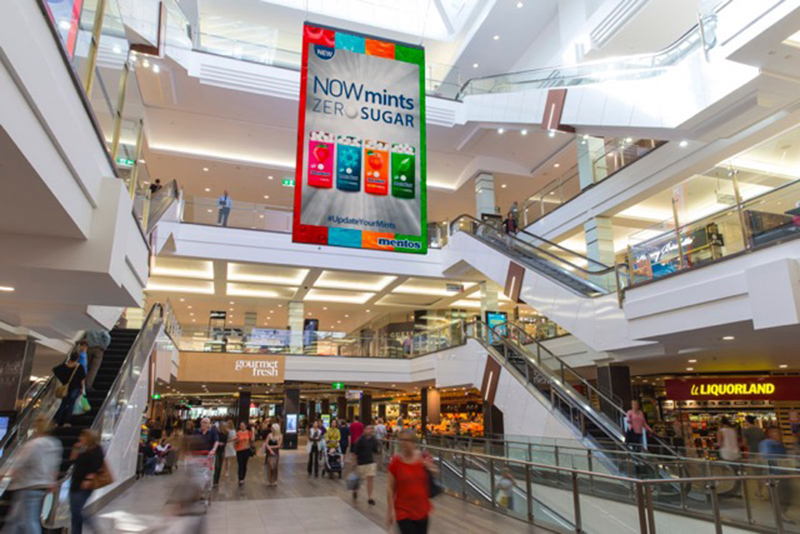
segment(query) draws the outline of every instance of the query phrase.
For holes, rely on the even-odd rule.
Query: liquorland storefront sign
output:
[[[193,352],[181,352],[178,376],[178,381],[199,382],[250,383],[284,383],[285,371],[285,356],[279,355],[244,354]]]
[[[726,378],[710,379],[674,379],[665,381],[665,385],[668,399],[678,401],[689,400],[800,400],[800,377],[781,377]]]

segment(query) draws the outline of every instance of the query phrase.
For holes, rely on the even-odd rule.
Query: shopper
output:
[[[516,483],[510,470],[507,468],[501,472],[501,475],[497,481],[497,490],[496,501],[499,506],[508,510],[513,510],[513,494]]]
[[[162,187],[160,180],[161,179],[156,179],[149,187],[151,193],[151,197],[157,193]]]
[[[281,433],[280,424],[274,423],[271,428],[271,431],[266,438],[264,444],[264,450],[266,458],[265,464],[266,470],[267,486],[277,487],[278,483],[278,473],[279,453],[283,443],[283,438]]]
[[[374,433],[374,429],[372,425],[368,425],[365,429],[363,434],[353,447],[353,451],[356,458],[357,470],[359,478],[366,481],[368,501],[368,505],[376,505],[373,498],[374,484],[374,480],[377,474],[377,466],[375,455],[380,453],[380,444]],[[357,489],[353,491],[353,500],[357,499],[358,493]]]
[[[223,476],[227,478],[230,466],[237,454],[236,450],[237,434],[233,420],[227,422],[226,427],[228,434],[225,448],[223,466],[224,472]]]
[[[55,423],[59,426],[69,425],[72,415],[74,406],[76,401],[81,394],[85,377],[85,369],[78,362],[79,357],[78,353],[73,353],[67,362],[53,368],[53,372],[57,379],[65,386],[66,391],[58,408],[54,417]]]
[[[218,430],[218,437],[219,445],[216,450],[215,459],[215,469],[213,482],[214,486],[218,486],[220,481],[225,463],[226,457],[225,455],[227,447],[228,436],[229,436],[227,424],[228,423],[222,422]]]
[[[97,329],[95,330],[90,330],[86,332],[86,341],[88,345],[88,365],[86,383],[87,388],[91,389],[103,359],[105,351],[111,343],[111,337],[108,331],[103,329]]]
[[[388,430],[383,418],[378,418],[375,427],[374,433],[375,437],[381,446],[386,442],[388,435]]]
[[[751,461],[757,459],[760,442],[766,438],[764,431],[757,425],[755,416],[749,415],[745,417],[745,423],[741,433],[744,441],[747,446],[749,452],[748,457]]]
[[[139,452],[143,457],[143,474],[147,476],[155,475],[155,471],[157,462],[157,455],[152,445],[148,440],[140,441]]]
[[[338,449],[341,441],[341,435],[339,431],[337,421],[336,419],[332,419],[330,428],[327,431],[325,435],[326,447],[329,449],[334,450]]]
[[[759,446],[759,453],[763,459],[769,466],[769,473],[779,475],[788,473],[781,469],[782,463],[786,461],[787,449],[783,444],[781,438],[781,430],[777,427],[770,427],[766,433],[766,439],[762,440]],[[791,499],[792,490],[791,485],[791,480],[780,480],[778,483],[778,497],[781,513],[785,521],[787,520],[786,515]],[[793,467],[795,466],[786,465],[782,467]]]
[[[341,450],[343,456],[347,454],[349,444],[350,436],[350,430],[348,425],[345,419],[339,419],[340,444]]]
[[[349,424],[350,441],[350,445],[351,449],[354,444],[358,441],[363,434],[364,427],[360,420],[359,416],[355,416],[353,423]]]
[[[43,500],[48,489],[56,482],[62,458],[62,447],[60,441],[51,435],[51,422],[40,416],[34,422],[34,437],[27,441],[19,451],[9,474],[11,481],[8,487],[12,500],[10,511],[5,520],[6,528],[2,531],[14,534],[38,534],[42,533],[41,518]]]
[[[247,467],[249,459],[252,455],[251,447],[252,447],[254,440],[253,434],[248,428],[246,422],[241,422],[237,433],[236,444],[236,452],[238,468],[238,482],[240,486],[243,485],[247,472]]]
[[[78,346],[78,360],[79,364],[83,367],[84,371],[88,374],[88,344],[85,339],[81,340]]]
[[[321,451],[320,442],[323,436],[323,435],[319,427],[319,421],[314,421],[308,432],[308,441],[307,445],[308,459],[308,475],[312,475],[312,467],[315,478],[318,477],[319,471],[319,462]]]
[[[737,430],[731,424],[728,418],[723,416],[721,419],[721,425],[717,435],[717,440],[720,458],[726,461],[737,461],[741,459],[741,452],[740,441]]]
[[[508,218],[511,222],[512,229],[513,233],[517,232],[519,228],[519,213],[518,202],[514,201],[509,209]]]
[[[226,227],[228,223],[228,218],[231,210],[232,202],[226,189],[223,194],[218,201],[218,220],[217,224]]]
[[[82,431],[76,444],[71,454],[71,459],[74,463],[69,496],[71,519],[71,534],[82,534],[83,524],[87,523],[91,526],[93,532],[101,532],[94,523],[91,516],[85,514],[84,508],[92,493],[97,486],[97,480],[104,466],[103,450],[100,446],[99,434],[94,431],[86,429]]]
[[[639,400],[633,400],[631,403],[631,409],[626,413],[627,428],[625,437],[626,443],[635,449],[642,449],[644,441],[644,431],[653,431],[648,424],[644,413],[641,409]]]
[[[390,530],[396,521],[401,534],[425,534],[428,528],[429,516],[432,509],[429,490],[430,477],[434,469],[432,463],[422,455],[417,446],[415,432],[411,429],[406,429],[401,432],[399,439],[399,452],[391,460],[388,467],[387,502],[387,526]]]

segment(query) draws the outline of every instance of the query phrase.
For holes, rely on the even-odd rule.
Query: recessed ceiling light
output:
[[[152,69],[154,73],[158,74],[160,71],[160,69],[159,65],[155,64],[154,64]]]
[[[205,192],[209,192],[212,190],[209,188],[205,188],[205,190],[204,188]]]
[[[503,134],[505,131],[505,129],[503,128],[498,128],[497,131],[498,134]]]
[[[264,195],[264,199],[268,199],[270,198],[269,195]]]
[[[729,336],[731,335],[722,337],[722,340],[729,341],[733,340],[736,338],[733,336]]]
[[[370,313],[371,310],[367,309],[366,312],[366,313]]]
[[[15,291],[15,288],[10,286],[0,286],[0,291],[5,292],[11,292]]]
[[[687,367],[686,370],[688,371],[692,371],[695,369],[692,367]]]
[[[788,367],[788,365],[786,364],[782,364],[778,366],[780,367],[778,368],[784,369]]]
[[[179,298],[180,302],[185,302],[185,298],[180,298],[180,300]]]
[[[203,171],[206,172],[210,171],[209,170],[209,168],[207,167],[203,167]]]
[[[311,316],[313,314],[310,312],[309,311],[308,316]]]
[[[323,309],[325,312],[328,308],[327,307],[323,307]]]
[[[685,140],[684,140],[679,143],[679,145],[682,149],[683,148],[687,147],[689,143]]]
[[[477,63],[473,63],[473,68],[478,68],[479,66],[479,64]]]
[[[549,130],[551,131],[548,131],[548,137],[550,138],[554,138],[555,136],[555,132],[553,130]]]
[[[208,209],[207,211],[208,213],[212,213],[213,211],[212,209]]]
[[[501,188],[506,188],[507,186],[507,184],[503,184],[502,183]]]
[[[520,133],[522,134],[520,135],[526,136],[528,134],[528,130],[526,129],[522,129]]]
[[[695,359],[690,359],[689,358],[688,363],[697,363],[697,360]]]
[[[498,35],[494,35],[492,39],[496,41],[500,39],[500,36]]]
[[[234,301],[230,301],[229,303],[230,305],[234,305]]]
[[[345,318],[349,318],[349,314],[345,314]]]
[[[142,63],[142,66],[149,69],[150,63],[148,59],[144,59]]]
[[[559,162],[558,164],[557,162],[555,165],[554,163],[554,168],[559,168],[560,166]]]
[[[275,178],[271,175],[269,175],[268,178],[269,180],[273,180]]]

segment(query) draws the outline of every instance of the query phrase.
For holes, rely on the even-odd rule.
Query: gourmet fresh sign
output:
[[[206,383],[283,383],[285,375],[285,355],[218,353],[192,352],[180,352],[180,364],[177,377],[179,381]]]
[[[673,379],[665,381],[668,399],[677,401],[686,400],[800,400],[800,377],[791,377],[782,376],[773,377],[702,379]]]

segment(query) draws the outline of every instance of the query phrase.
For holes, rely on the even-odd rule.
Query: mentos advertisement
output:
[[[424,48],[394,42],[306,23],[304,27],[293,238],[294,242],[417,253],[427,253]]]

